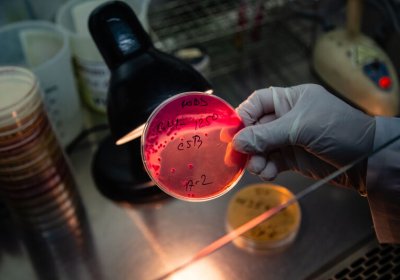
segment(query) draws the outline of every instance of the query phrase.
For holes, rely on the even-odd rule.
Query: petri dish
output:
[[[265,221],[238,237],[233,242],[236,246],[251,252],[262,253],[274,252],[285,248],[295,240],[301,224],[301,209],[297,201],[269,219]],[[286,202],[295,196],[287,188],[275,184],[265,183],[258,183],[249,185],[239,190],[230,200],[227,212],[227,230],[230,232],[245,223],[266,211],[270,209]]]
[[[204,201],[216,198],[229,191],[239,180],[243,174],[249,156],[233,150],[232,145],[232,138],[244,125],[234,108],[221,98],[211,94],[200,92],[187,92],[173,96],[159,105],[150,116],[145,126],[141,139],[141,150],[144,166],[150,177],[157,186],[168,194],[176,198],[187,201]]]

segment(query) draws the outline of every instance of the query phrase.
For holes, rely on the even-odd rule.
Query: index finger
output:
[[[273,93],[271,88],[257,90],[250,95],[245,101],[240,104],[236,110],[246,127],[247,126],[252,125],[257,123],[259,119],[266,115],[274,113]]]

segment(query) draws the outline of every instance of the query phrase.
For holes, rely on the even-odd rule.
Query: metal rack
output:
[[[152,31],[152,35],[157,47],[165,51],[170,52],[183,47],[194,45],[199,45],[205,48],[210,58],[210,69],[208,77],[216,91],[235,105],[241,101],[253,90],[270,85],[292,85],[297,83],[310,82],[314,81],[309,69],[308,61],[313,38],[315,23],[300,17],[294,12],[293,5],[305,1],[281,0],[204,0],[200,1],[192,0],[152,0],[149,10],[149,21]]]
[[[274,22],[277,18],[281,17],[285,10],[285,4],[292,1],[284,0],[251,0],[235,1],[223,0],[225,1],[214,0],[198,1],[194,0],[182,1],[183,0],[163,1],[156,0],[152,2],[149,17],[151,26],[162,47],[166,50],[170,50],[178,47],[201,43],[203,44],[212,40],[248,30],[255,27],[255,25],[263,25],[269,22]]]

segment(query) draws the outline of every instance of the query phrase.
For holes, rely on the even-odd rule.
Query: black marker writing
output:
[[[199,129],[203,127],[209,126],[212,122],[218,119],[218,115],[214,113],[194,120],[195,126],[195,130]]]
[[[195,106],[208,106],[208,102],[202,97],[196,98],[198,97],[193,97],[195,98],[185,99],[183,100],[181,104],[182,108],[186,107]]]
[[[171,128],[173,128],[177,129],[182,126],[186,125],[185,119],[181,118],[178,118],[174,120],[160,121],[157,125],[157,132],[162,133],[166,131]]]
[[[192,188],[199,185],[203,185],[201,186],[212,184],[213,182],[207,180],[207,178],[205,174],[202,174],[200,178],[201,179],[190,179],[186,182],[184,186],[185,186],[186,191],[192,191]]]
[[[203,142],[200,136],[198,135],[193,135],[190,140],[187,140],[182,142],[178,144],[177,149],[181,151],[185,150],[186,149],[195,148],[199,149],[202,146]]]

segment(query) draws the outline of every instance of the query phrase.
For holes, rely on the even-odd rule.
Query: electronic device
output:
[[[387,116],[393,116],[398,115],[400,111],[399,100],[399,85],[396,71],[391,61],[384,51],[370,38],[360,32],[361,12],[361,0],[348,0],[347,13],[347,27],[333,30],[326,33],[319,38],[316,43],[313,54],[313,67],[317,75],[330,87],[337,92],[340,97],[366,112],[372,115]]]

